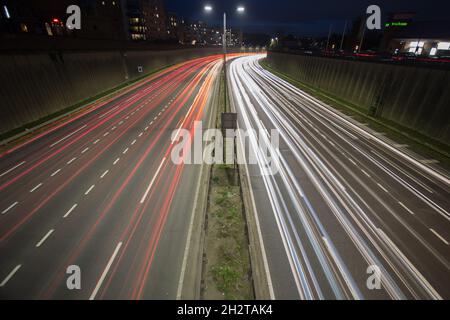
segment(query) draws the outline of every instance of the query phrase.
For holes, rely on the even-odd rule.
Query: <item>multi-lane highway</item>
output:
[[[253,201],[265,253],[266,265],[273,297],[279,299],[450,299],[450,177],[420,161],[403,147],[394,143],[312,97],[263,69],[258,62],[263,56],[238,58],[230,64],[229,81],[240,127],[247,132],[246,144],[255,155],[256,162],[247,166],[246,177],[251,185]],[[279,132],[279,146],[269,146],[268,152],[263,152],[261,141],[268,141]],[[381,289],[376,288],[377,278],[368,278],[379,270],[381,274]],[[270,174],[266,164],[272,164],[276,174]],[[254,129],[259,135],[250,134],[249,129]],[[244,145],[244,135],[239,141]]]
[[[4,299],[176,299],[187,243],[188,230],[193,212],[195,195],[199,185],[201,165],[174,165],[169,158],[173,147],[171,135],[181,127],[192,131],[194,121],[203,120],[205,128],[212,117],[211,98],[217,87],[217,75],[221,67],[221,56],[210,56],[174,66],[139,83],[107,101],[97,103],[84,109],[75,116],[1,155],[0,164],[0,297]],[[73,270],[66,275],[67,267],[74,265],[81,269],[81,290],[69,290],[66,283]],[[77,284],[72,277],[69,282]]]

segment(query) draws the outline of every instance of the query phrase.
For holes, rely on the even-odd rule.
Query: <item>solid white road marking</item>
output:
[[[85,195],[87,195],[94,189],[95,185],[92,185],[85,193]]]
[[[59,169],[57,170],[51,174],[51,177],[53,177],[58,174],[61,170],[62,169]]]
[[[50,144],[50,148],[54,147],[55,146],[61,142],[65,140],[73,135],[86,127],[88,126],[86,125],[85,125],[81,127],[68,135],[61,139],[51,145]]]
[[[54,231],[54,229],[52,229],[47,232],[47,233],[36,245],[37,248],[41,246],[46,240]]]
[[[35,187],[30,190],[30,193],[34,192],[36,190],[42,186],[44,184],[40,183],[39,184],[35,186]]]
[[[414,212],[412,211],[401,202],[398,202],[399,204],[400,205],[407,211],[411,214],[414,215]]]
[[[433,229],[431,228],[429,228],[430,231],[443,242],[447,245],[449,245],[449,242],[438,233]]]
[[[157,177],[166,159],[165,157],[164,157],[161,162],[161,163],[158,168],[155,174],[145,192],[142,198],[141,199],[140,203],[143,204],[145,200]]]
[[[3,209],[2,214],[5,214],[6,213],[18,204],[18,202],[16,202],[14,203],[4,210]]]
[[[24,161],[22,162],[10,169],[0,175],[0,177],[4,176],[5,175],[19,167],[26,163],[26,161]]]
[[[119,242],[113,254],[109,260],[107,265],[104,270],[91,295],[89,298],[89,300],[94,300],[96,295],[102,284],[110,268],[122,245],[122,242]]]
[[[17,265],[7,276],[0,284],[0,287],[2,287],[6,285],[7,283],[21,267],[21,265]]]
[[[77,206],[77,204],[74,204],[67,212],[63,217],[63,218],[67,218],[70,214]]]

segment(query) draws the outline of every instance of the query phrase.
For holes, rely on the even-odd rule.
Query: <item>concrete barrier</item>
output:
[[[0,135],[48,116],[122,84],[129,80],[135,79],[156,69],[198,57],[221,53],[221,48],[206,48],[204,49],[185,49],[161,51],[144,51],[140,50],[130,51],[62,52],[15,54],[0,54]],[[137,69],[142,66],[142,73]]]
[[[450,141],[450,71],[420,66],[412,66],[398,65],[374,62],[355,61],[281,53],[268,52],[268,61],[273,68],[295,79],[320,89],[327,93],[357,106],[364,110],[368,113],[394,122],[449,145]]]

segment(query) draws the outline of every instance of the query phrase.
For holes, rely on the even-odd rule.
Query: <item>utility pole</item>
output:
[[[332,27],[332,23],[331,25],[330,23],[329,30],[326,46],[325,50],[327,53],[329,44],[330,40]]]
[[[224,91],[225,95],[224,96],[225,102],[224,100],[225,113],[227,110],[227,65],[226,61],[227,51],[227,28],[226,21],[227,23],[226,14],[225,12],[223,15],[223,44],[224,60],[224,64],[223,62],[224,68],[224,80],[225,82],[224,87]]]
[[[360,52],[362,48],[364,38],[366,30],[366,25],[364,20],[363,23],[363,29],[361,38],[358,50],[358,52]]]
[[[342,50],[344,42],[344,40],[346,32],[347,25],[347,21],[346,19],[344,28],[343,32],[340,46],[340,50]]]

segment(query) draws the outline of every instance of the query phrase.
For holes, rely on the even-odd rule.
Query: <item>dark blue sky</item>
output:
[[[412,11],[418,13],[418,18],[422,20],[435,20],[450,19],[450,0],[324,0],[202,0],[164,0],[168,11],[173,11],[184,17],[205,21],[211,24],[219,24],[222,12],[226,10],[229,15],[230,25],[242,28],[246,32],[266,33],[272,35],[281,30],[286,34],[290,33],[298,35],[326,35],[331,22],[336,32],[340,32],[346,19],[351,20],[360,15],[364,14],[367,7],[372,4],[378,4],[381,8],[384,19],[390,12],[403,11]],[[236,5],[243,5],[247,8],[244,16],[238,16],[235,12]],[[207,14],[203,11],[204,4],[210,4],[215,8],[214,12]]]

